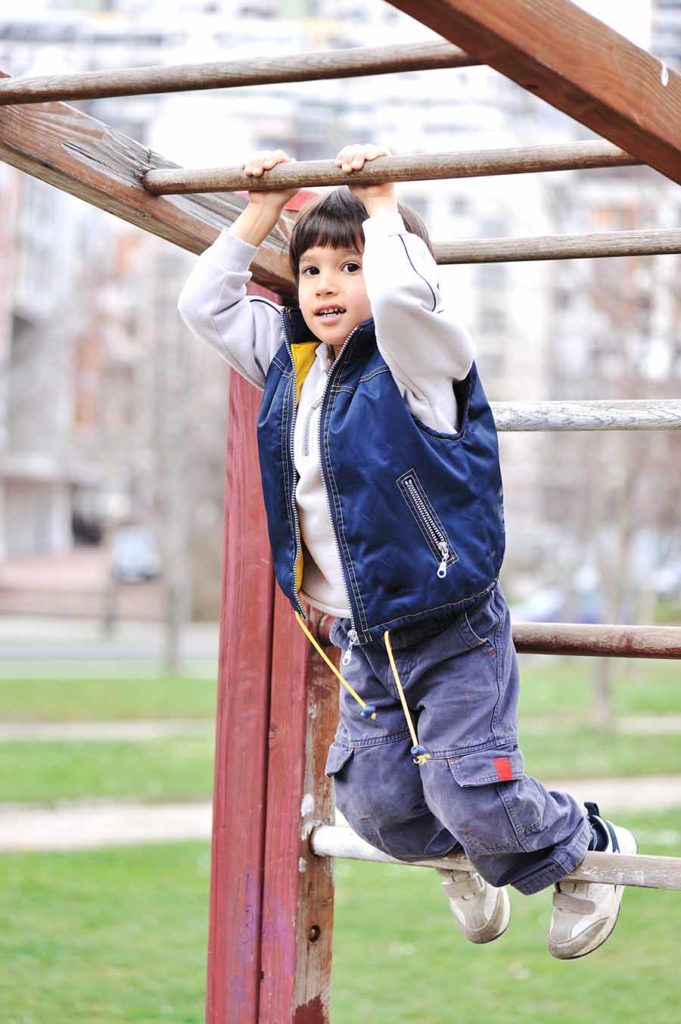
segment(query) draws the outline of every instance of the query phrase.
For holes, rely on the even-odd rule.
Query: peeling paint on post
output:
[[[318,823],[333,820],[332,785],[324,773],[327,750],[334,733],[337,716],[337,682],[296,625],[286,598],[277,593],[275,601],[267,804],[276,811],[268,815],[265,848],[262,961],[264,976],[261,991],[259,1024],[278,1024],[299,1020],[309,1024],[327,1024],[329,1017],[330,976],[333,912],[333,863],[312,853],[309,836]],[[312,613],[311,628],[316,634],[321,615]]]
[[[298,1008],[293,1019],[293,1024],[319,1024],[320,1021],[329,1019],[323,1015],[324,1011],[320,997],[316,998]]]

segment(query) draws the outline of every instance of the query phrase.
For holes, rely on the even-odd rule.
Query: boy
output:
[[[337,803],[351,826],[369,843],[404,861],[438,857],[463,847],[473,869],[445,872],[444,885],[457,926],[471,942],[490,942],[504,932],[511,916],[506,884],[528,894],[555,885],[548,949],[561,960],[586,955],[604,942],[616,923],[623,887],[563,881],[590,849],[636,853],[634,835],[600,817],[596,804],[587,804],[586,816],[569,794],[549,791],[524,773],[517,737],[518,672],[508,609],[498,578],[504,551],[502,491],[495,424],[478,376],[469,335],[441,305],[435,263],[425,227],[414,212],[397,203],[393,185],[353,186],[329,194],[300,214],[290,241],[290,261],[298,289],[299,309],[285,309],[244,292],[253,256],[296,191],[250,192],[248,207],[199,259],[181,293],[178,309],[192,331],[216,347],[229,364],[264,392],[258,426],[262,481],[276,575],[304,630],[302,598],[334,619],[330,638],[342,651],[341,721],[327,761],[327,774],[334,777]],[[336,164],[349,173],[388,151],[376,146],[345,146]],[[243,166],[255,178],[289,159],[282,150],[257,154]]]

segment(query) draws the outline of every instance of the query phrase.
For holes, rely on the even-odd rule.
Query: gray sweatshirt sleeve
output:
[[[363,222],[365,241],[363,272],[374,319],[379,350],[413,413],[427,425],[446,432],[456,431],[457,406],[452,383],[466,377],[475,356],[472,340],[468,332],[450,311],[443,307],[437,282],[438,268],[423,239],[407,231],[400,215],[381,213]]]
[[[258,249],[233,235],[225,229],[212,244],[198,258],[181,291],[178,301],[178,309],[185,323],[196,336],[212,345],[227,363],[254,385],[263,389],[268,368],[281,343],[281,307],[267,299],[246,295],[246,285],[252,276],[249,267]]]

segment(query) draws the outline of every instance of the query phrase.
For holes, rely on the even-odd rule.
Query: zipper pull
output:
[[[447,568],[447,561],[449,557],[449,551],[447,541],[440,541],[438,545],[442,558],[437,570],[437,574],[438,578],[443,578],[446,576]]]
[[[348,636],[350,640],[350,644],[343,656],[342,663],[345,667],[350,661],[353,647],[357,645],[359,641],[358,632],[351,628],[348,632]]]

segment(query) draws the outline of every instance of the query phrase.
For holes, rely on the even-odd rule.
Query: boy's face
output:
[[[338,352],[353,328],[372,315],[363,277],[361,251],[354,248],[344,249],[316,246],[305,251],[300,259],[299,268],[298,296],[300,308],[307,325],[315,337],[331,346]]]

